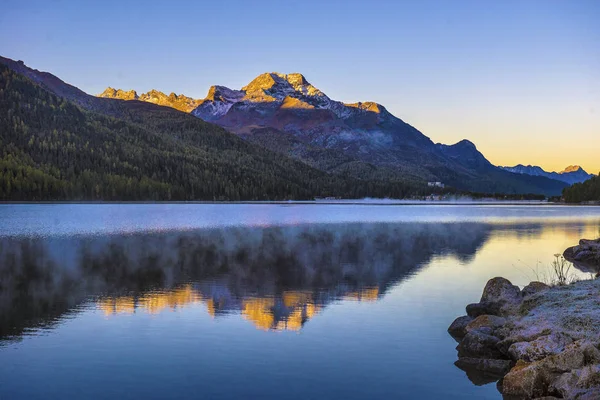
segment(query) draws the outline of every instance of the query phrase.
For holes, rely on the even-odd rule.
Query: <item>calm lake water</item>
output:
[[[74,204],[0,205],[0,399],[131,398],[284,399],[398,399],[500,399],[495,382],[454,366],[456,342],[445,331],[468,303],[478,301],[487,279],[502,275],[520,286],[547,274],[553,256],[582,238],[600,235],[600,208],[535,205],[227,204]],[[573,275],[587,279],[590,273],[573,268]]]

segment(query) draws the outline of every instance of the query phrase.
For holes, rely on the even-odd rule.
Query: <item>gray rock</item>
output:
[[[600,388],[589,388],[591,389],[585,391],[581,393],[576,396],[575,400],[596,400],[600,399]]]
[[[458,345],[457,348],[459,358],[462,357],[476,358],[499,359],[504,357],[502,353],[496,348],[496,344],[500,341],[497,337],[484,333],[478,330],[473,330],[468,332]]]
[[[549,386],[549,390],[560,395],[564,398],[574,399],[575,398],[580,398],[584,395],[589,395],[590,391],[589,389],[600,388],[600,365],[589,365],[581,369],[575,370],[562,374],[553,381]]]
[[[480,302],[490,302],[494,303],[513,302],[520,302],[520,289],[505,278],[499,277],[495,277],[488,281],[484,289]]]
[[[509,356],[514,360],[520,359],[529,362],[540,360],[550,355],[557,354],[564,350],[567,345],[573,342],[571,338],[563,334],[554,333],[550,335],[541,336],[532,341],[526,342],[527,341],[514,343],[509,347],[508,352]]]
[[[456,366],[463,370],[472,369],[488,373],[488,374],[495,375],[499,378],[506,374],[511,369],[514,364],[513,361],[501,359],[490,359],[463,357],[458,359],[455,363]]]
[[[557,354],[549,356],[540,361],[543,367],[549,371],[555,373],[563,373],[582,368],[587,364],[598,362],[598,358],[600,358],[600,353],[596,347],[589,341],[580,340],[567,345],[563,351]]]
[[[521,293],[523,297],[527,297],[539,292],[549,289],[549,286],[544,283],[540,282],[534,281],[525,286],[521,292]]]
[[[502,317],[490,315],[481,315],[476,318],[466,325],[465,329],[466,333],[477,329],[481,330],[484,328],[489,328],[484,331],[488,332],[492,332],[496,329],[503,326],[507,320]]]
[[[507,373],[503,379],[501,391],[504,396],[512,396],[519,398],[529,399],[548,395],[547,391],[548,385],[542,369],[538,363],[530,363],[518,361],[516,365]]]
[[[452,323],[448,329],[449,334],[455,338],[460,338],[464,337],[467,333],[465,329],[468,324],[474,319],[468,316],[462,316],[455,319]]]
[[[468,316],[475,318],[481,315],[499,315],[501,306],[499,303],[487,302],[480,302],[478,303],[473,303],[466,306],[466,311]]]

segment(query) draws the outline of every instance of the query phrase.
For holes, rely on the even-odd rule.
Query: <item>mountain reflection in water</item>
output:
[[[0,237],[1,284],[0,299],[0,339],[17,339],[26,331],[37,328],[47,328],[60,321],[62,315],[95,298],[106,314],[134,313],[138,310],[154,313],[195,303],[204,303],[211,314],[238,313],[261,329],[300,329],[305,322],[333,301],[343,299],[374,300],[383,295],[388,288],[412,273],[435,255],[452,254],[468,260],[486,240],[492,229],[492,225],[477,223],[424,224],[420,223],[374,224],[334,224],[255,228],[234,228],[177,232],[116,235],[56,237]]]
[[[133,314],[140,311],[152,314],[157,314],[169,310],[173,311],[194,304],[203,304],[206,308],[208,313],[214,318],[231,313],[239,313],[245,319],[253,323],[256,328],[264,330],[282,330],[299,331],[308,320],[321,311],[325,305],[324,297],[309,291],[298,291],[288,290],[276,296],[262,297],[252,297],[236,299],[223,287],[217,289],[216,293],[211,293],[210,290],[203,292],[202,285],[186,284],[178,288],[167,291],[155,291],[136,296],[105,297],[96,301],[97,307],[103,311],[105,316],[115,316],[121,314]],[[379,296],[379,287],[373,287],[349,292],[341,296],[341,300],[364,301],[376,301]]]
[[[297,330],[331,303],[340,300],[374,301],[386,295],[387,290],[439,256],[454,256],[461,262],[468,262],[492,235],[538,235],[550,225],[524,224],[519,227],[484,223],[355,223],[256,228],[235,228],[118,235],[46,237],[0,236],[0,341],[18,340],[25,334],[40,328],[50,328],[81,307],[94,302],[107,316],[140,312],[156,313],[202,303],[214,318],[224,314],[238,314],[262,330]]]

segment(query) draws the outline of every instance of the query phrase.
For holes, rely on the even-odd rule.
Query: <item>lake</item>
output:
[[[466,304],[478,301],[487,279],[500,275],[521,286],[537,279],[550,279],[549,267],[555,255],[582,238],[600,236],[600,208],[547,205],[319,204],[284,204],[0,204],[0,399],[127,398],[285,399],[361,398],[454,399],[501,399],[493,379],[456,368],[456,342],[445,332],[452,321],[463,313]],[[572,278],[588,279],[591,272],[572,268]]]

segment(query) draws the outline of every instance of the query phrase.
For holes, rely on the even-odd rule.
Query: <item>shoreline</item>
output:
[[[270,204],[279,205],[376,205],[386,206],[395,205],[399,206],[404,205],[429,205],[433,206],[448,205],[448,206],[457,205],[463,206],[468,205],[478,206],[487,205],[507,205],[530,206],[555,206],[578,207],[600,207],[600,204],[569,204],[565,203],[531,200],[519,200],[461,201],[416,200],[368,199],[349,199],[347,200],[292,200],[238,201],[82,201],[0,201],[0,205],[30,205],[45,204],[104,205],[117,204],[130,205],[141,204],[174,205],[185,204],[236,205],[244,204],[253,205],[266,205]]]
[[[588,400],[600,398],[600,279],[585,280],[559,286],[551,286],[535,281],[520,289],[505,278],[497,277],[489,280],[484,289],[480,302],[465,306],[467,315],[458,317],[447,330],[457,342],[458,359],[454,365],[466,372],[468,377],[474,382],[488,383],[497,381],[498,390],[508,399],[573,399]]]

